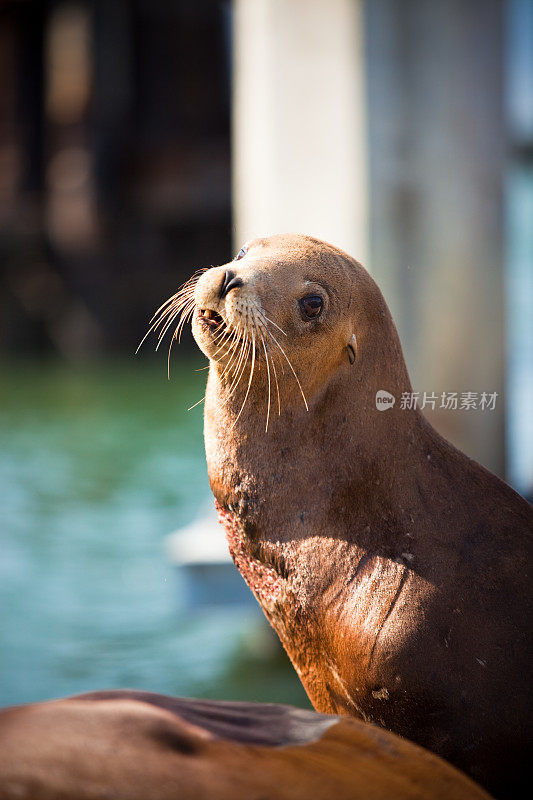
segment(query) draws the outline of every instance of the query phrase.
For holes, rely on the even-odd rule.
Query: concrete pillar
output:
[[[442,0],[373,0],[367,4],[366,35],[370,131],[371,233],[371,269],[382,288],[397,323],[415,389],[421,392],[498,392],[495,411],[424,409],[434,426],[465,452],[502,476],[504,472],[504,406],[503,183],[506,137],[503,114],[503,0]]]
[[[341,247],[362,261],[367,257],[367,193],[362,0],[234,0],[233,131],[233,177],[235,249],[249,238],[280,232],[300,232],[317,236]]]

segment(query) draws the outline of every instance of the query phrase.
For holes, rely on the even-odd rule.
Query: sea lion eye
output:
[[[321,296],[317,295],[309,295],[299,300],[299,305],[302,316],[305,319],[312,319],[318,317],[322,311],[323,307],[323,300]]]
[[[245,246],[243,246],[233,260],[235,261],[239,260],[245,255],[247,251]]]

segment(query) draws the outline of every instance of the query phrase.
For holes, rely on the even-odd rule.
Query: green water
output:
[[[177,361],[171,382],[166,381],[165,364],[133,361],[74,367],[57,364],[17,363],[2,369],[2,414],[0,466],[1,528],[0,704],[33,701],[97,688],[134,687],[178,695],[276,701],[307,705],[305,694],[286,657],[275,647],[263,658],[251,644],[264,633],[255,610],[219,608],[204,613],[185,613],[179,602],[179,576],[165,558],[164,536],[194,518],[209,494],[202,441],[202,405],[187,413],[187,408],[202,397],[206,373],[194,371],[205,362]]]

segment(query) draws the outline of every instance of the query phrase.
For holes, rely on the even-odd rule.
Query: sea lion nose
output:
[[[220,289],[220,299],[223,299],[232,289],[237,288],[243,285],[243,280],[239,277],[236,276],[234,271],[230,269],[225,271]]]

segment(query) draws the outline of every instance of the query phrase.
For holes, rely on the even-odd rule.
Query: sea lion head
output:
[[[298,404],[306,409],[340,371],[346,383],[351,371],[359,383],[371,375],[374,393],[381,389],[394,392],[400,383],[405,389],[406,375],[394,326],[386,305],[377,286],[361,264],[337,248],[308,236],[298,235],[277,235],[248,242],[231,263],[203,271],[191,291],[194,306],[192,328],[196,342],[225,382],[228,396],[245,395],[250,381],[252,394],[262,393],[268,399],[286,409]]]

